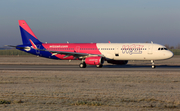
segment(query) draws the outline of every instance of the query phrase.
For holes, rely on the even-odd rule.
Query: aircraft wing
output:
[[[70,56],[74,56],[76,58],[74,59],[81,58],[86,58],[88,56],[100,56],[104,57],[104,55],[96,54],[85,53],[71,52],[57,51],[48,50],[42,49],[35,49],[38,50],[43,51],[50,52],[53,54],[51,55],[62,54],[67,55],[63,57],[65,58]]]
[[[37,47],[33,48],[36,50],[50,52],[52,53],[52,56],[58,54],[64,54],[65,55],[64,58],[71,56],[72,56],[76,57],[73,59],[82,58],[86,58],[88,56],[100,56],[104,57],[104,55],[100,54],[102,55],[98,54],[95,54],[85,53],[71,52],[57,51],[48,50],[44,49],[38,49]],[[29,49],[29,47],[20,46],[6,45],[6,46],[18,48],[23,49]]]

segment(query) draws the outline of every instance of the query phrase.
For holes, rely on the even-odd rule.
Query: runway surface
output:
[[[97,68],[94,66],[88,66],[85,68],[79,68],[79,66],[77,65],[46,65],[29,65],[21,64],[23,65],[16,64],[12,65],[14,64],[10,64],[6,65],[0,65],[0,70],[30,70],[47,71],[180,71],[180,66],[176,65],[160,65],[158,66],[154,69],[152,69],[150,65],[124,65],[120,66],[116,65],[105,65],[101,68]]]

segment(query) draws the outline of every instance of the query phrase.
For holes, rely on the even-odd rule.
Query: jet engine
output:
[[[108,63],[119,65],[125,65],[129,62],[126,60],[107,60]]]
[[[104,58],[100,56],[95,56],[93,57],[88,57],[85,59],[85,63],[91,65],[102,65],[104,62]]]

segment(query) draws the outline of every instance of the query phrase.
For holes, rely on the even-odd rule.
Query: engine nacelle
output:
[[[125,65],[129,62],[126,60],[107,60],[108,63],[119,65]]]
[[[94,57],[88,57],[85,59],[85,63],[91,65],[102,65],[104,62],[104,58],[100,56],[96,56]]]

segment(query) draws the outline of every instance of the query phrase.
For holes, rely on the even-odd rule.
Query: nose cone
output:
[[[166,59],[169,59],[173,57],[175,55],[170,51],[169,50],[165,53]]]

